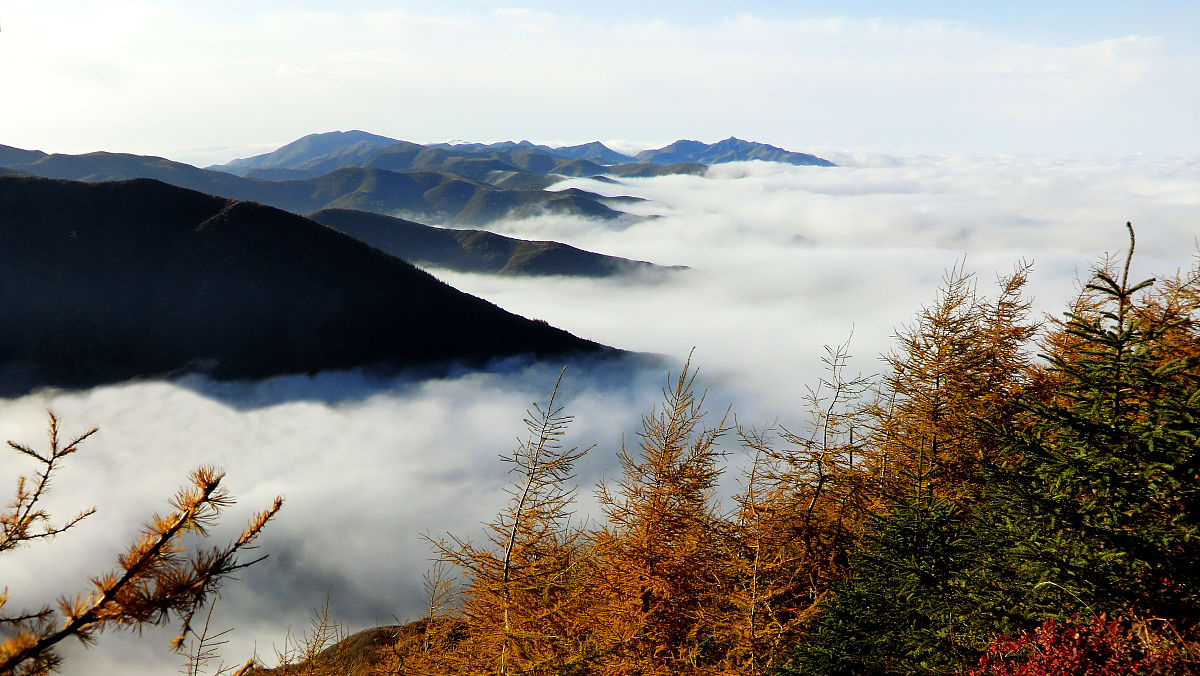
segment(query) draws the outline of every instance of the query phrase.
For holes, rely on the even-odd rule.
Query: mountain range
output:
[[[418,368],[452,359],[474,365],[505,355],[618,352],[536,321],[513,315],[484,300],[459,292],[410,264],[312,220],[265,205],[213,196],[146,179],[89,183],[2,174],[0,178],[0,297],[7,314],[0,332],[0,358],[8,390],[46,385],[79,386],[185,371],[202,371],[220,378],[242,379],[377,364]]]
[[[535,144],[528,141],[491,143],[445,143],[421,145],[355,130],[311,134],[265,154],[236,160],[209,168],[247,176],[267,178],[295,178],[323,173],[346,166],[358,166],[391,169],[435,168],[449,171],[446,163],[488,160],[494,164],[479,164],[491,171],[516,171],[547,175],[569,176],[632,175],[621,165],[652,164],[662,167],[675,165],[672,173],[703,173],[704,166],[725,162],[759,160],[794,164],[832,167],[833,163],[810,154],[793,152],[767,144],[731,138],[712,144],[682,139],[662,148],[643,151],[634,156],[617,152],[597,141],[580,145],[555,147]],[[288,170],[291,174],[263,173],[270,170]]]
[[[607,220],[624,216],[618,207],[637,198],[604,196],[578,188],[547,190],[566,176],[590,176],[610,183],[624,177],[704,172],[708,163],[750,159],[828,165],[819,158],[733,138],[711,145],[686,140],[630,158],[597,142],[556,148],[523,142],[423,146],[359,131],[310,135],[270,153],[208,170],[158,157],[104,152],[68,155],[0,146],[0,300],[8,312],[0,336],[0,371],[7,392],[44,385],[78,386],[198,370],[222,378],[247,378],[385,363],[397,367],[425,366],[449,360],[477,363],[512,354],[612,353],[616,351],[509,312],[447,286],[401,258],[457,270],[503,274],[608,276],[668,269],[648,263],[591,253],[560,243],[517,240],[481,230],[435,228],[399,216],[461,226],[485,224],[503,218],[563,213]]]
[[[437,144],[423,145],[379,136],[360,131],[311,134],[269,153],[208,168],[241,176],[277,180],[310,178],[346,167],[374,168],[401,171],[421,169],[447,172],[508,188],[544,188],[566,177],[585,177],[609,175],[630,175],[626,165],[644,164],[633,158],[616,152],[597,142],[559,149],[533,144],[527,141],[490,144]],[[699,163],[681,161],[666,163],[653,162],[656,166],[673,165],[667,173],[702,174],[706,167]]]
[[[251,200],[301,214],[327,209],[352,209],[447,225],[480,226],[504,218],[559,214],[611,220],[622,215],[612,199],[584,190],[548,190],[565,177],[625,178],[674,174],[702,174],[710,163],[754,159],[831,166],[828,162],[814,156],[732,138],[711,145],[693,141],[682,141],[632,157],[618,153],[598,142],[555,148],[523,141],[492,144],[438,144],[426,146],[358,131],[311,134],[269,153],[204,169],[158,157],[106,152],[67,155],[0,146],[0,168],[50,178],[90,181],[154,178],[173,185],[238,200]]]
[[[31,160],[23,162],[7,161],[8,169],[43,177],[93,182],[151,177],[173,185],[238,200],[251,200],[301,214],[328,208],[345,208],[394,214],[449,224],[480,225],[506,217],[519,217],[550,213],[567,214],[604,219],[618,218],[622,213],[606,205],[606,197],[583,191],[552,191],[539,188],[506,188],[448,172],[432,170],[399,171],[351,166],[316,177],[296,180],[268,180],[238,176],[220,171],[207,170],[157,157],[101,152],[78,155],[52,154],[0,147],[0,157]]]

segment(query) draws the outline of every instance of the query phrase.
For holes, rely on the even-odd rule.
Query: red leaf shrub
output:
[[[1097,614],[1089,623],[1046,621],[1034,632],[1015,638],[1004,636],[994,639],[970,676],[1127,676],[1131,674],[1180,674],[1183,666],[1178,651],[1168,646],[1148,644],[1133,636],[1122,623]]]

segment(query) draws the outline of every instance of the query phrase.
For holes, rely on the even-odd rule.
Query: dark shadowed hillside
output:
[[[11,377],[24,376],[23,384],[85,385],[184,370],[202,370],[223,378],[250,378],[380,363],[403,367],[429,365],[446,359],[477,363],[505,355],[609,350],[544,324],[515,316],[483,300],[455,290],[409,264],[313,221],[271,207],[215,197],[144,179],[94,184],[18,176],[0,176],[0,299],[7,313],[0,335],[0,358]]]
[[[681,267],[667,268],[650,263],[590,252],[556,242],[523,240],[478,230],[440,228],[382,215],[353,210],[329,209],[310,214],[309,218],[363,241],[392,255],[417,264],[424,264],[461,271],[522,275],[552,275],[605,277],[623,274],[664,272]]]

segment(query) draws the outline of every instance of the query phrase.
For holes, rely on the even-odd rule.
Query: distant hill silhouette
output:
[[[237,199],[256,199],[256,193],[269,188],[227,173],[210,171],[160,157],[108,152],[93,152],[79,155],[38,153],[26,162],[0,160],[0,164],[25,173],[50,178],[93,182],[109,180],[124,180],[136,178],[153,178],[177,186]]]
[[[78,155],[23,155],[8,153],[15,157],[37,157],[31,162],[7,164],[10,169],[44,177],[95,182],[149,177],[180,187],[239,200],[252,200],[301,214],[328,208],[344,208],[407,216],[421,220],[464,225],[481,225],[505,217],[520,217],[548,213],[567,214],[606,219],[619,217],[622,213],[605,205],[599,195],[581,192],[555,192],[542,189],[554,181],[535,175],[536,181],[520,181],[521,170],[506,164],[480,170],[484,171],[511,175],[497,177],[497,185],[445,171],[427,170],[396,171],[378,168],[346,167],[316,177],[293,180],[269,180],[239,176],[221,171],[207,170],[157,157],[101,152]]]
[[[430,144],[430,146],[451,150],[484,153],[520,151],[539,151],[562,159],[585,159],[603,165],[617,164],[633,162],[633,157],[615,151],[598,141],[572,146],[563,146],[555,147],[534,144],[526,140],[518,142],[507,141],[489,144],[475,143],[450,143]]]
[[[529,141],[489,143],[443,143],[424,145],[353,131],[309,135],[266,154],[209,168],[246,176],[276,180],[312,178],[340,168],[357,167],[402,171],[420,169],[447,172],[502,187],[544,188],[555,181],[534,178],[540,176],[594,177],[604,176],[627,177],[654,176],[681,173],[701,174],[704,166],[724,162],[755,160],[782,162],[800,165],[835,166],[826,160],[809,154],[792,152],[771,145],[732,138],[713,144],[681,140],[663,148],[640,152],[635,158],[616,152],[599,142],[563,147],[540,146]]]
[[[237,159],[223,165],[226,171],[244,176],[248,170],[275,168],[307,169],[311,163],[322,161],[332,157],[341,157],[343,162],[318,173],[324,173],[343,166],[350,166],[354,158],[363,156],[376,149],[397,143],[397,140],[356,130],[344,132],[339,131],[307,135],[272,152],[248,158]]]
[[[429,170],[455,174],[499,187],[529,189],[542,189],[558,181],[558,177],[588,177],[609,174],[631,175],[614,162],[632,162],[632,158],[612,151],[599,142],[563,148],[550,148],[525,141],[488,144],[432,144],[427,146],[405,141],[383,142],[385,138],[358,132],[331,132],[307,136],[270,153],[209,168],[243,176],[273,180],[290,180],[312,178],[346,167],[376,168],[394,171]],[[358,135],[370,137],[370,142],[362,141]]]
[[[829,161],[810,154],[793,152],[766,144],[741,140],[733,137],[714,144],[709,144],[688,140],[680,140],[662,148],[639,152],[636,156],[637,161],[664,164],[691,162],[709,165],[726,162],[759,160],[792,164],[831,167],[836,165]]]
[[[552,153],[558,156],[570,159],[586,159],[604,165],[608,165],[632,163],[636,160],[631,156],[613,150],[602,143],[597,141],[579,145],[553,148]]]
[[[518,142],[510,141],[504,141],[493,143],[484,143],[457,141],[427,144],[428,147],[471,152],[487,152],[522,150],[535,150],[550,153],[555,149],[550,146],[535,144],[527,140],[522,140]]]
[[[466,151],[438,146],[427,147],[406,142],[402,142],[379,150],[364,159],[358,166],[396,170],[429,169],[449,172],[492,183],[494,174],[519,172],[534,175],[587,176],[602,174],[606,171],[603,166],[582,158],[564,158],[539,150],[532,146],[516,146],[512,148],[488,151]]]
[[[0,145],[0,165],[5,167],[15,164],[23,164],[33,162],[47,155],[43,152],[34,150],[25,150],[4,145]]]
[[[704,175],[708,168],[706,165],[693,162],[681,162],[673,164],[662,165],[651,162],[637,162],[628,164],[614,165],[608,168],[610,174],[619,178],[648,177],[685,174],[690,175]]]
[[[605,277],[633,273],[661,273],[685,268],[677,266],[669,268],[650,263],[594,253],[556,242],[523,240],[478,230],[440,228],[378,214],[339,209],[328,209],[311,214],[309,218],[356,238],[385,252],[416,264],[426,264],[466,272],[479,272],[512,275],[552,275]]]
[[[0,297],[6,318],[0,329],[0,357],[10,390],[47,384],[78,386],[196,369],[220,378],[249,378],[384,363],[399,367],[424,366],[452,359],[475,364],[504,355],[617,352],[539,322],[513,315],[484,300],[457,291],[411,265],[321,224],[268,206],[211,196],[151,180],[87,183],[10,175],[0,176]]]

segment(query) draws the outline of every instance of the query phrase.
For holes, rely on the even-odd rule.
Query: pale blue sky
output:
[[[1035,0],[1010,0],[1006,2],[975,2],[960,0],[913,2],[892,2],[853,0],[838,2],[806,0],[744,0],[737,2],[706,0],[649,3],[636,0],[613,0],[603,3],[576,3],[577,13],[632,18],[651,16],[687,23],[741,14],[753,14],[793,19],[838,16],[865,19],[877,17],[908,20],[935,19],[967,22],[997,33],[1020,39],[1034,39],[1049,44],[1067,45],[1075,41],[1088,41],[1128,34],[1158,35],[1192,41],[1200,16],[1200,3],[1153,0],[1138,3],[1103,1],[1048,2]],[[522,3],[522,5],[548,11],[563,7],[563,3],[550,0]],[[462,6],[505,4],[466,0]]]
[[[194,4],[108,0],[0,0],[0,79],[10,103],[0,109],[0,144],[67,152],[102,149],[171,155],[197,161],[262,149],[312,132],[356,128],[417,141],[523,138],[552,143],[597,140],[649,145],[685,137],[711,141],[734,135],[801,149],[833,147],[905,148],[995,152],[1200,154],[1200,69],[1200,3],[969,2],[637,2],[574,3],[471,0],[428,4],[377,0],[234,3],[226,0]]]
[[[443,0],[436,5],[443,11],[484,11],[501,7],[520,7],[609,21],[629,21],[660,19],[689,26],[744,14],[789,19],[840,17],[864,19],[885,18],[904,20],[940,20],[965,22],[998,35],[1060,46],[1130,34],[1151,35],[1179,40],[1179,48],[1190,48],[1200,24],[1200,2],[1151,0],[1139,2],[1010,0],[1005,2],[976,2],[960,0],[929,0],[921,2],[887,2],[876,0],[846,0],[838,3],[825,0],[704,0],[682,1],[608,0],[604,2],[563,2],[559,0],[530,0],[516,3],[509,0]],[[413,11],[428,7],[430,3],[388,0],[355,0],[341,3],[341,7],[371,10],[403,8]],[[258,7],[321,9],[331,6],[326,0],[279,1],[257,2]]]

